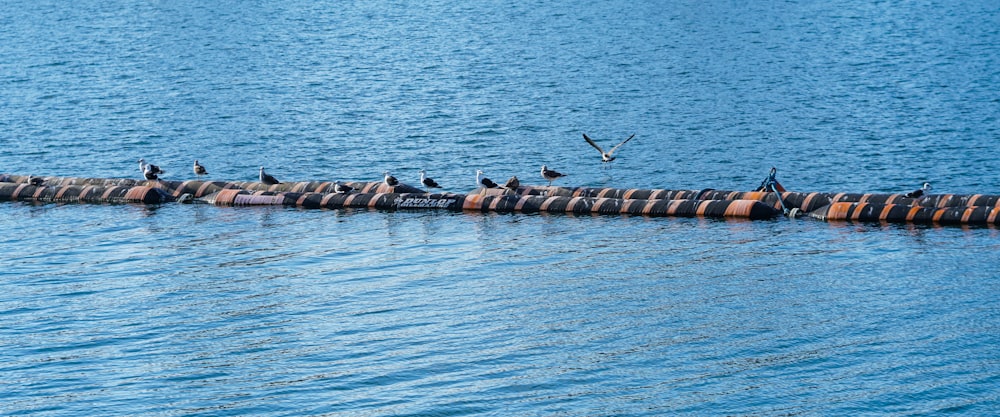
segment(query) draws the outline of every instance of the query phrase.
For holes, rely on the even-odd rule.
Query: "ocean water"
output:
[[[822,222],[806,218],[765,221],[282,208],[1,203],[0,225],[0,415],[300,416],[677,415],[995,415],[1000,405],[1000,232],[995,228]],[[378,180],[385,169],[411,184],[423,168],[450,192],[470,191],[478,168],[499,183],[513,175],[537,185],[542,163],[567,174],[560,185],[748,190],[758,185],[773,165],[782,184],[794,191],[901,192],[931,181],[937,193],[1000,193],[1000,5],[989,1],[948,2],[774,1],[752,2],[325,2],[81,1],[4,1],[0,11],[0,173],[88,177],[135,177],[140,156],[165,168],[169,179],[189,179],[192,159],[206,164],[213,180],[252,180],[261,165],[281,180]],[[608,168],[581,138],[584,132],[608,147],[635,133]]]

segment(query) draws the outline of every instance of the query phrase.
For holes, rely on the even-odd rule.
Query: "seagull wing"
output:
[[[592,146],[599,151],[603,156],[604,152],[603,149],[598,145],[588,136],[584,133],[583,138]],[[613,148],[612,151],[613,153]]]
[[[608,153],[610,155],[614,153],[617,149],[632,139],[635,135],[636,134],[632,134],[631,136],[620,143],[614,146]]]

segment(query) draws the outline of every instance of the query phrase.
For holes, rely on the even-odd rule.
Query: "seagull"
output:
[[[429,188],[441,188],[438,184],[437,182],[432,179],[425,176],[425,170],[421,170],[419,171],[421,183],[425,186]]]
[[[29,175],[28,179],[28,183],[34,186],[43,186],[46,180],[44,178],[36,177]]]
[[[606,152],[594,141],[588,136],[584,132],[583,138],[592,146],[600,152],[601,152],[602,162],[607,163],[615,160],[615,157],[613,155],[616,150],[623,145],[633,138],[635,134],[632,135],[623,141],[616,145]]]
[[[140,170],[143,174],[146,179],[152,179],[148,177],[150,175],[154,176],[154,180],[157,175],[165,173],[159,166],[147,163],[142,157],[138,161]]]
[[[382,174],[384,174],[384,183],[388,186],[395,186],[399,184],[398,180],[387,171],[386,171]]]
[[[927,191],[931,189],[931,185],[930,184],[925,182],[922,187],[923,188],[908,193],[904,195],[904,197],[909,198],[918,198],[924,195],[925,191]]]
[[[343,184],[339,181],[336,181],[334,185],[334,189],[335,193],[339,193],[346,194],[351,192],[354,188],[350,186]]]
[[[509,190],[516,191],[520,186],[519,180],[516,176],[512,176],[511,178],[507,180],[507,181],[503,187]]]
[[[274,177],[266,173],[263,166],[261,166],[259,172],[259,181],[265,185],[269,185],[280,184],[280,182]]]
[[[494,182],[488,178],[487,178],[482,175],[484,174],[482,170],[477,170],[476,174],[476,181],[479,186],[486,188],[498,188],[499,186]]]
[[[193,172],[198,176],[208,175],[206,168],[200,164],[199,164],[198,160],[194,160],[193,168]]]
[[[553,180],[557,179],[566,175],[553,170],[549,170],[546,165],[542,165],[540,173],[543,179],[547,180],[550,187]]]
[[[157,174],[154,170],[155,166],[153,165],[145,165],[143,175],[146,180],[157,180],[159,179]]]

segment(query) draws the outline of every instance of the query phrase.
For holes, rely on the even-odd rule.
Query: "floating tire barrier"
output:
[[[776,217],[780,212],[759,201],[745,200],[652,200],[576,197],[521,195],[375,193],[305,193],[287,192],[281,193],[226,189],[205,198],[213,204],[225,206],[280,205],[313,208],[339,209],[344,208],[368,208],[388,210],[413,209],[441,209],[453,211],[469,211],[507,213],[529,213],[626,214],[656,217],[697,217],[767,219]]]
[[[354,190],[349,193],[334,193],[334,182],[324,181],[293,182],[268,185],[253,181],[179,181],[112,178],[35,177],[0,173],[0,201],[19,201],[81,203],[120,203],[153,204],[200,201],[223,206],[279,205],[306,208],[368,208],[385,210],[436,209],[442,210],[511,213],[558,213],[726,218],[771,219],[783,213],[794,217],[798,211],[818,220],[1000,225],[1000,195],[928,194],[918,198],[909,198],[902,194],[825,193],[787,192],[782,188],[760,191],[637,189],[541,186],[526,186],[515,189],[476,189],[467,194],[445,193],[430,194],[419,188],[404,184],[389,186],[381,182],[342,182]]]
[[[1000,195],[968,194],[948,194],[928,195],[918,198],[909,198],[902,194],[857,193],[783,192],[779,194],[786,208],[797,208],[803,212],[808,213],[833,203],[852,202],[929,207],[935,208],[988,206],[1000,208]],[[637,189],[602,188],[592,188],[584,187],[572,188],[541,186],[533,187],[527,186],[516,189],[517,194],[556,196],[638,199],[687,199],[710,200],[755,200],[765,202],[777,208],[782,208],[777,198],[779,193],[759,191],[734,191],[707,189],[701,190]]]
[[[702,217],[725,218],[743,218],[755,220],[775,218],[780,212],[760,201],[744,200],[703,200],[681,199],[670,200],[664,199],[631,199],[607,198],[551,196],[517,195],[506,195],[496,196],[471,194],[465,197],[463,206],[465,210],[532,213],[537,212],[560,212],[580,214],[626,214],[656,217]]]
[[[937,208],[931,207],[855,202],[837,202],[809,213],[810,216],[823,220],[833,220],[871,222],[904,223],[970,224],[987,225],[1000,225],[1000,208],[985,206]]]
[[[145,186],[162,189],[175,197],[185,194],[190,194],[196,199],[226,189],[242,189],[256,191],[295,192],[334,192],[334,182],[292,182],[269,185],[258,182],[253,182],[231,181],[233,182],[192,180],[186,181],[152,180],[142,180],[119,178],[86,178],[64,177],[35,177],[42,179],[46,185],[53,186],[69,185],[134,186]],[[352,187],[359,192],[369,192],[424,193],[424,190],[402,183],[395,186],[389,186],[380,181],[378,182],[344,182],[344,184]],[[29,176],[0,174],[0,182],[23,183],[29,183]]]
[[[805,193],[787,192],[781,194],[785,205],[789,207],[797,207],[804,212],[810,212],[834,203],[862,203],[888,205],[914,206],[934,208],[995,207],[1000,208],[1000,195],[990,195],[976,194],[970,195],[950,194],[928,195],[917,198],[908,198],[904,194],[820,193]]]
[[[287,192],[253,191],[233,189],[227,189],[203,198],[206,202],[220,206],[254,206],[271,205],[292,206],[311,209],[323,208],[330,209],[357,208],[368,208],[389,210],[406,209],[447,209],[461,212],[461,200],[465,196],[458,194],[437,194],[415,193],[410,194],[392,193],[363,193]]]
[[[176,197],[185,194],[189,194],[196,198],[201,198],[220,191],[230,189],[254,191],[281,192],[297,192],[334,193],[334,182],[304,182],[284,183],[269,185],[258,182],[226,182],[216,181],[212,182],[200,181],[169,182],[160,180],[155,186],[163,188]],[[342,182],[360,192],[387,193],[425,193],[420,189],[404,184],[389,186],[381,182]]]
[[[146,186],[125,186],[113,185],[109,186],[93,185],[37,186],[25,183],[0,183],[0,201],[23,201],[46,202],[75,203],[126,203],[159,204],[174,201],[173,197],[160,189]]]

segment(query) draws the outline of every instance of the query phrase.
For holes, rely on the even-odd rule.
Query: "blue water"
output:
[[[0,221],[0,415],[296,415],[484,416],[489,415],[993,415],[1000,406],[1000,232],[996,228],[830,223],[798,218],[756,222],[634,217],[226,208],[198,205],[41,205],[2,203]],[[930,181],[939,193],[1000,193],[1000,4],[988,1],[948,2],[491,2],[238,2],[12,1],[0,6],[0,173],[135,178],[140,156],[167,169],[167,179],[189,179],[192,159],[201,161],[216,180],[252,180],[261,164],[281,180],[378,180],[385,169],[413,184],[421,167],[452,192],[472,190],[476,168],[500,183],[513,174],[536,185],[542,163],[568,174],[561,185],[749,190],[774,166],[784,186],[795,191],[901,192]],[[584,131],[607,147],[635,133],[610,169],[582,139]]]

